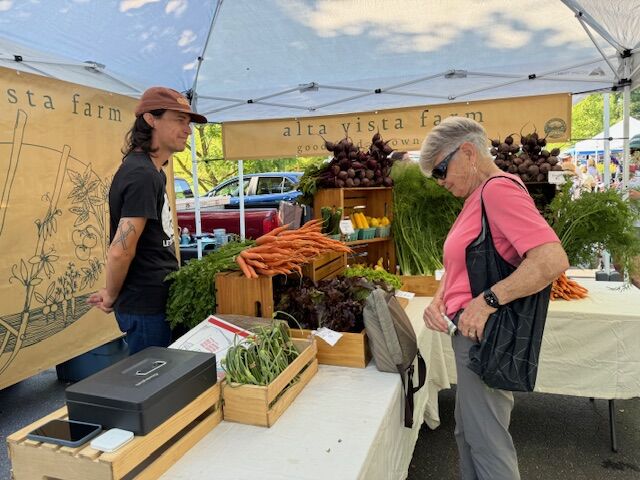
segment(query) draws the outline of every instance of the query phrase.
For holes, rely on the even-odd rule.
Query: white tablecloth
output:
[[[320,365],[319,371],[272,428],[255,427],[223,421],[180,459],[160,478],[164,479],[269,480],[281,479],[312,480],[382,479],[389,480],[406,478],[421,424],[423,412],[435,409],[437,420],[437,391],[448,386],[430,375],[445,371],[439,335],[424,329],[422,320],[413,313],[412,319],[420,334],[418,340],[421,351],[425,354],[430,368],[428,385],[415,395],[414,429],[405,428],[403,422],[403,396],[399,374],[379,372],[372,361],[366,369],[355,369]],[[435,352],[436,361],[430,361],[431,352]],[[429,394],[436,397],[429,402]]]
[[[608,399],[626,399],[640,396],[640,290],[634,287],[620,290],[620,283],[608,282],[597,282],[593,279],[577,278],[577,282],[589,290],[589,297],[583,300],[550,302],[542,347],[535,391],[540,392]],[[447,335],[438,333],[441,338],[443,371],[431,373],[452,383],[456,383],[456,372],[450,340]],[[415,298],[410,306],[415,315],[430,303],[430,297]],[[433,402],[429,402],[430,411],[427,416],[435,419]]]

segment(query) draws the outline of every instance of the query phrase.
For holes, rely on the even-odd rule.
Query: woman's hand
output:
[[[446,311],[442,296],[435,296],[429,306],[426,307],[424,311],[423,318],[425,324],[429,329],[446,333],[448,332],[447,328],[447,324],[443,317],[443,315]]]
[[[481,294],[471,300],[459,318],[458,325],[458,330],[464,335],[473,340],[481,341],[483,337],[484,327],[491,313],[494,313],[497,309],[490,307],[486,302],[482,294]]]

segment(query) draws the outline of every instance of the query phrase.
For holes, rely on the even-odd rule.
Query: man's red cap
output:
[[[178,92],[172,89],[163,87],[151,87],[144,92],[136,108],[135,112],[136,118],[145,113],[160,109],[164,109],[187,113],[191,116],[191,121],[195,123],[207,123],[207,119],[203,116],[196,113],[192,112],[188,99]]]

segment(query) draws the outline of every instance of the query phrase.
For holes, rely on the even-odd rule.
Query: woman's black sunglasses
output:
[[[432,169],[431,175],[434,179],[439,180],[443,180],[446,178],[448,165],[451,160],[458,150],[459,150],[460,146],[459,146],[446,156],[444,158],[439,164]]]

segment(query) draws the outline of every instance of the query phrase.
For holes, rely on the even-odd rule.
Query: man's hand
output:
[[[473,340],[481,341],[483,336],[484,328],[490,314],[498,310],[491,307],[486,303],[482,294],[481,294],[472,299],[459,317],[458,328],[461,333]]]
[[[442,315],[446,312],[442,297],[434,297],[430,305],[425,308],[423,318],[425,324],[429,329],[446,333],[448,333],[447,324]]]
[[[108,294],[107,289],[104,288],[93,294],[88,298],[87,303],[101,310],[106,313],[111,313],[113,310],[113,303],[115,302],[115,298],[112,297]]]

